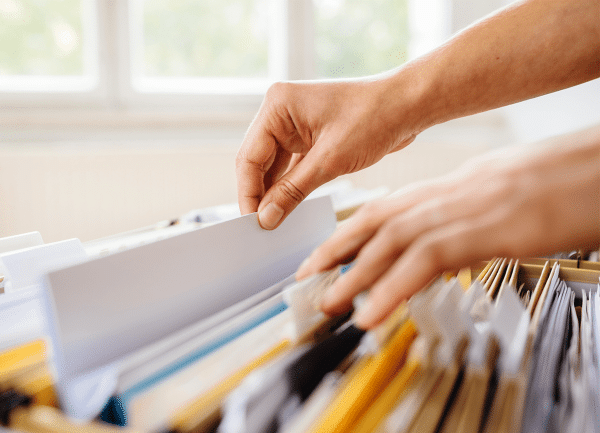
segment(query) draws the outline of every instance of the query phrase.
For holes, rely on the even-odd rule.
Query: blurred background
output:
[[[234,155],[270,83],[281,80],[357,77],[389,70],[432,49],[459,30],[509,2],[499,0],[0,0],[0,237],[36,230],[49,242],[74,237],[86,241],[170,219],[193,209],[236,201]],[[600,84],[597,80],[568,90],[493,111],[441,124],[423,133],[410,147],[387,157],[377,165],[348,177],[359,187],[372,188],[384,185],[393,190],[406,184],[448,172],[472,156],[504,145],[530,142],[600,123]]]

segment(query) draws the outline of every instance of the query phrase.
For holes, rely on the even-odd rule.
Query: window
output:
[[[29,91],[65,92],[91,90],[97,83],[97,73],[94,53],[95,45],[94,39],[95,25],[93,17],[93,2],[82,0],[49,0],[41,2],[14,0],[0,0],[0,91],[8,92]]]
[[[404,62],[408,56],[408,10],[406,1],[398,0],[336,0],[314,1],[315,41],[314,47],[317,78],[353,77],[374,74],[390,69]]]
[[[180,0],[176,1],[156,0],[134,0],[130,2],[131,20],[132,59],[131,64],[132,83],[135,89],[142,92],[164,92],[235,93],[260,92],[267,86],[270,78],[277,78],[277,74],[269,64],[269,42],[280,36],[269,30],[270,24],[275,17],[269,13],[269,0]]]
[[[422,28],[431,18],[419,20],[419,9],[429,8],[429,14],[446,0],[46,0],[0,0],[0,105],[6,107],[20,106],[94,106],[102,108],[195,107],[211,110],[221,107],[256,107],[270,83],[278,80],[351,77],[381,72],[403,63],[415,46],[415,23]],[[430,37],[442,33],[438,30],[420,33]]]

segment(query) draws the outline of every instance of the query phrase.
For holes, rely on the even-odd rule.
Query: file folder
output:
[[[89,421],[109,399],[121,405],[130,422],[125,429],[96,422],[75,423],[54,408],[30,404],[39,397],[39,404],[53,405],[48,372],[34,355],[47,346],[42,342],[33,343],[31,357],[27,351],[0,352],[0,416],[10,413],[9,427],[37,432],[114,432],[138,429],[144,433],[205,431],[216,428],[225,399],[260,367],[270,368],[298,353],[318,353],[309,345],[322,340],[315,328],[323,325],[323,315],[315,308],[324,290],[342,273],[340,267],[293,285],[282,293],[299,262],[334,229],[335,221],[324,200],[280,236],[259,229],[255,218],[242,218],[199,230],[191,230],[168,239],[78,264],[68,263],[41,279],[42,271],[16,275],[15,281],[26,281],[16,293],[2,294],[0,310],[12,303],[37,301],[47,316],[58,370],[57,386],[64,411]],[[376,331],[368,332],[357,349],[325,377],[299,366],[288,379],[311,384],[300,400],[277,400],[281,386],[260,388],[274,410],[262,421],[263,410],[252,408],[256,426],[274,419],[284,433],[315,431],[442,431],[519,432],[523,411],[537,405],[538,398],[526,400],[527,391],[541,386],[547,407],[554,406],[552,412],[533,417],[531,424],[536,430],[547,424],[568,432],[593,431],[598,419],[584,416],[600,406],[597,389],[600,330],[597,313],[600,303],[598,271],[589,266],[563,266],[564,261],[511,260],[501,258],[490,261],[472,286],[461,288],[457,279],[440,278],[410,301],[411,319],[402,314]],[[320,367],[333,359],[325,349],[310,362]],[[10,367],[6,360],[19,354],[26,364]],[[471,270],[461,270],[461,283],[475,280]],[[554,331],[557,336],[545,335],[538,348],[533,342],[545,331]],[[538,368],[538,379],[528,382],[528,372]],[[294,334],[287,326],[302,319]],[[340,317],[322,327],[333,329]],[[15,259],[10,267],[17,269],[23,262]],[[16,406],[6,409],[7,395]],[[567,422],[555,421],[561,415]]]
[[[246,216],[49,273],[46,282],[48,316],[52,318],[51,337],[56,354],[57,386],[61,404],[69,415],[81,419],[89,419],[97,415],[117,386],[120,362],[150,344],[194,327],[198,323],[254,295],[293,274],[303,259],[333,232],[336,222],[329,196],[303,202],[276,231],[265,231],[259,226],[256,214]]]
[[[38,232],[31,232],[18,235],[0,238],[0,255],[22,249],[42,245],[44,244],[41,234]],[[6,280],[5,271],[0,259],[0,294],[4,292]]]

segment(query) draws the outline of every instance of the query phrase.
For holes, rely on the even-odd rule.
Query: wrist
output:
[[[434,110],[435,101],[432,101],[431,93],[434,87],[432,81],[423,71],[424,67],[421,63],[421,59],[417,59],[402,66],[402,67],[380,76],[373,82],[384,119],[389,124],[395,126],[399,137],[415,136],[429,127],[442,122],[443,114],[438,109]]]

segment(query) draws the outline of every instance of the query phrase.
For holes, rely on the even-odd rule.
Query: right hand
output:
[[[236,159],[236,169],[239,207],[242,215],[258,211],[259,224],[265,229],[275,229],[303,199],[316,188],[340,175],[357,171],[373,164],[389,153],[400,149],[412,142],[418,132],[400,123],[408,118],[409,110],[404,113],[391,106],[395,98],[391,97],[385,79],[365,81],[276,83],[269,89],[258,113],[247,132]]]
[[[599,77],[600,29],[598,0],[530,0],[516,3],[462,31],[437,49],[383,75],[353,81],[278,83],[270,88],[258,114],[248,131],[237,157],[238,200],[242,214],[258,211],[260,224],[267,229],[273,229],[315,188],[337,176],[367,167],[388,153],[404,147],[421,131],[432,125],[555,91]]]

